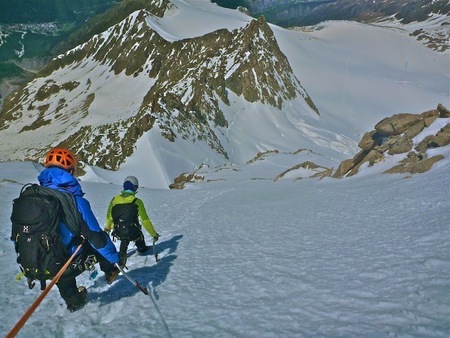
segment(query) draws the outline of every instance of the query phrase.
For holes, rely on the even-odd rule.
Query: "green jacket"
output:
[[[122,191],[121,195],[116,195],[111,201],[109,205],[107,210],[105,231],[109,233],[113,228],[114,224],[111,212],[113,206],[117,204],[125,204],[133,202],[134,199],[136,199],[135,203],[138,207],[138,214],[143,227],[145,228],[150,235],[154,238],[158,236],[157,232],[155,231],[152,223],[147,213],[144,205],[141,199],[135,197],[135,193],[133,193]]]

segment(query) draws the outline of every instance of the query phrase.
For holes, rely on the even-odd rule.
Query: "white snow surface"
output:
[[[161,259],[156,263],[154,256],[132,255],[128,261],[128,274],[151,291],[148,297],[139,291],[121,274],[111,286],[105,283],[102,271],[92,281],[87,272],[78,277],[78,283],[88,288],[88,304],[76,313],[69,313],[55,286],[20,331],[19,337],[448,337],[450,308],[449,212],[450,202],[449,162],[447,157],[426,173],[418,175],[390,175],[363,171],[354,177],[342,179],[284,179],[273,183],[271,171],[282,170],[270,161],[260,160],[240,171],[221,170],[221,180],[193,184],[183,191],[141,188],[137,194],[144,202],[156,229],[162,235],[156,247]],[[0,335],[6,335],[40,293],[38,286],[29,291],[25,280],[14,280],[19,271],[10,237],[10,216],[13,200],[24,183],[35,182],[40,166],[25,162],[0,163],[0,198],[4,203],[0,213],[1,231],[0,252],[0,300],[3,308],[0,314]],[[120,185],[80,181],[100,224],[104,224],[106,209],[111,197],[120,191]],[[152,243],[149,235],[145,234],[147,242]],[[284,163],[278,158],[277,165]]]

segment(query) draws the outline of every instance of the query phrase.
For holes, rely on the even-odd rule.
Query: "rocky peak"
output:
[[[232,53],[234,64],[231,66],[236,70],[226,78],[226,85],[238,95],[243,94],[246,99],[251,102],[260,101],[268,103],[281,109],[283,101],[295,98],[297,95],[301,95],[306,99],[307,95],[301,86],[299,82],[294,76],[288,61],[279,48],[272,31],[266,22],[263,16],[258,19],[250,22],[246,29],[234,33],[234,37],[232,42],[230,52]],[[312,107],[317,113],[317,109],[313,106]]]
[[[154,14],[145,9],[134,12],[119,23],[96,35],[85,43],[56,58],[40,73],[38,77],[7,100],[0,122],[0,129],[21,132],[45,133],[49,137],[42,140],[27,152],[27,158],[35,160],[41,158],[50,145],[60,144],[78,150],[77,155],[82,161],[108,169],[116,170],[133,153],[138,138],[157,125],[162,135],[170,142],[179,137],[191,141],[203,140],[216,152],[227,158],[221,128],[226,128],[229,124],[220,108],[221,104],[230,105],[230,91],[250,102],[261,102],[281,109],[284,101],[301,97],[318,113],[313,103],[294,75],[287,59],[280,50],[269,26],[262,17],[252,21],[245,27],[231,32],[225,29],[219,30],[200,37],[170,41],[159,35],[150,23],[154,21]],[[99,91],[106,86],[118,88],[124,79],[128,84],[139,83],[139,93],[134,93],[132,98],[122,95],[123,107],[134,106],[117,113],[115,117],[100,121],[91,114],[98,111],[102,116],[111,115],[101,109],[104,98],[98,98]],[[58,123],[58,128],[52,129],[54,123]],[[98,123],[90,123],[93,118]]]

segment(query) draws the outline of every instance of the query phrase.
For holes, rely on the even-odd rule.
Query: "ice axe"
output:
[[[126,279],[130,282],[137,288],[142,292],[147,295],[149,294],[147,289],[141,285],[135,280],[126,273],[120,265],[116,263],[115,265]]]
[[[157,241],[154,237],[153,240],[153,253],[155,257],[155,260],[158,261],[159,261],[158,254],[156,250],[156,241]]]

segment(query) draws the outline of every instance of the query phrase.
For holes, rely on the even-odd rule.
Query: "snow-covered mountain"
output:
[[[356,0],[321,0],[317,1],[299,0],[254,0],[226,1],[215,0],[222,6],[235,8],[239,6],[244,6],[256,17],[264,15],[267,21],[284,27],[301,27],[315,25],[325,21],[334,20],[346,20],[374,24],[389,24],[407,32],[429,48],[442,52],[449,51],[450,47],[448,42],[450,37],[450,3],[446,0],[392,0],[378,1]]]
[[[51,144],[62,143],[76,151],[79,158],[89,164],[115,170],[132,154],[139,138],[151,130],[155,137],[165,139],[169,146],[177,139],[200,143],[206,150],[201,156],[213,158],[212,164],[218,164],[226,158],[234,161],[243,159],[230,155],[229,125],[234,120],[236,101],[243,105],[258,102],[264,110],[282,115],[281,108],[286,101],[294,102],[303,115],[317,115],[318,111],[294,74],[287,59],[279,49],[272,31],[263,18],[255,20],[243,15],[235,15],[234,30],[221,29],[189,38],[176,36],[161,27],[162,18],[142,9],[134,13],[118,24],[50,63],[40,75],[7,103],[2,123],[5,132],[30,135],[28,146],[23,138],[8,138],[11,148],[18,150],[12,159],[40,159]],[[155,3],[155,8],[160,12],[162,4],[166,7],[166,20],[179,20],[191,7],[182,2],[167,2]],[[192,169],[192,164],[200,164],[201,158],[186,158],[174,171]],[[254,154],[255,150],[242,154],[244,160]],[[211,16],[219,15],[220,9],[214,7]],[[227,23],[228,19],[222,18],[222,24]],[[37,144],[34,135],[40,135]]]
[[[98,34],[111,25],[116,23],[135,10],[152,6],[147,0],[98,0],[94,3],[87,1],[50,0],[43,4],[30,0],[24,0],[18,3],[14,0],[4,0],[0,13],[0,108],[3,104],[3,98],[32,78],[36,72],[43,68],[51,57],[64,52],[85,41],[94,34]],[[377,24],[381,21],[395,26],[399,29],[408,31],[410,35],[430,48],[440,51],[448,50],[450,4],[445,0],[392,1],[338,0],[307,1],[303,0],[281,0],[277,1],[267,0],[256,1],[252,0],[211,0],[221,6],[234,9],[240,7],[256,18],[263,15],[267,22],[287,27],[314,25],[327,20],[346,20]],[[426,20],[429,24],[423,25]]]
[[[314,25],[326,20],[349,20],[393,27],[404,31],[429,48],[448,54],[450,53],[450,46],[448,42],[450,37],[450,3],[446,0],[418,0],[414,1],[404,0],[373,1],[359,0],[337,0],[335,1],[328,1],[316,7],[307,15],[297,18],[293,18],[289,21],[289,25],[296,26]]]
[[[203,165],[213,167],[227,163],[245,163],[261,152],[273,151],[292,152],[302,149],[321,155],[317,165],[336,168],[339,162],[354,155],[361,136],[383,118],[399,112],[421,113],[449,100],[447,57],[423,47],[407,35],[398,31],[349,22],[325,23],[308,32],[287,30],[266,23],[263,18],[256,20],[238,11],[225,9],[208,2],[174,1],[153,1],[155,12],[139,10],[88,41],[54,60],[39,76],[6,102],[1,119],[1,140],[0,155],[3,160],[41,160],[49,147],[60,144],[71,147],[86,165],[85,172],[96,171],[96,177],[107,182],[140,163],[145,176],[143,185],[165,188],[181,173],[193,171]],[[118,170],[112,174],[102,169]]]
[[[85,157],[85,173],[79,181],[101,226],[104,222],[108,202],[121,190],[123,177],[132,174],[141,180],[138,196],[144,201],[150,217],[161,236],[156,246],[160,259],[133,254],[128,260],[128,274],[151,292],[146,297],[121,274],[111,286],[105,282],[102,271],[96,276],[84,272],[76,281],[88,289],[88,302],[83,309],[70,314],[54,287],[18,333],[18,337],[332,337],[448,337],[450,272],[448,211],[450,206],[449,86],[448,57],[424,46],[402,29],[349,22],[324,22],[307,30],[288,30],[251,18],[238,11],[224,9],[202,0],[154,2],[168,7],[160,16],[138,11],[117,22],[91,40],[64,55],[12,100],[0,127],[0,199],[5,203],[0,210],[0,304],[0,334],[5,336],[40,294],[39,288],[29,289],[25,280],[14,280],[19,272],[14,247],[9,239],[12,202],[24,184],[35,181],[42,166],[36,163],[48,147],[66,142],[74,135],[81,137],[74,150],[81,157],[97,152],[105,159],[125,159],[117,171],[102,169],[96,158]],[[267,71],[276,81],[260,72],[240,92],[230,78],[236,68],[254,74],[244,61],[253,65],[255,55],[265,61],[254,68]],[[420,157],[434,161],[429,171],[416,175],[409,168]],[[166,189],[181,171],[188,174],[174,184],[187,187],[183,190]],[[329,169],[340,166],[344,179],[329,178]],[[127,132],[132,155],[120,153],[129,146],[121,144]],[[160,115],[141,111],[139,107],[159,107]],[[146,95],[154,88],[159,90],[153,103]],[[147,45],[136,37],[142,36],[162,46]],[[126,36],[122,49],[108,49]],[[194,96],[199,92],[206,96],[204,102]],[[188,110],[202,105],[198,115]],[[381,174],[395,167],[397,174]],[[178,62],[194,69],[179,69]],[[136,34],[124,35],[134,26]],[[143,54],[151,63],[140,62]],[[112,53],[124,59],[106,57]],[[228,49],[227,40],[236,50]]]

